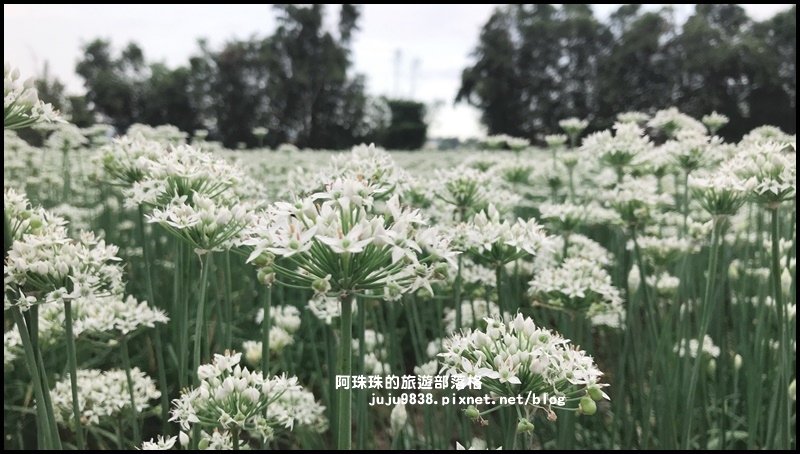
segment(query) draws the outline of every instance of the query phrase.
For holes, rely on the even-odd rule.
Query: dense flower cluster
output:
[[[602,314],[615,314],[619,317],[624,311],[622,298],[618,289],[612,285],[610,275],[602,268],[592,261],[579,258],[568,258],[556,268],[547,268],[537,273],[529,284],[529,291],[537,302],[571,311],[584,313],[589,317]]]
[[[443,344],[443,352],[439,355],[442,359],[444,373],[462,375],[468,380],[481,379],[481,387],[504,397],[530,391],[537,395],[544,393],[566,397],[565,405],[554,409],[576,408],[580,399],[588,393],[593,397],[608,397],[599,389],[605,386],[599,382],[602,375],[591,357],[584,352],[569,345],[569,340],[549,330],[537,327],[532,320],[519,314],[512,320],[505,322],[499,319],[486,318],[487,328],[483,330],[468,330],[445,340]]]
[[[78,371],[78,399],[81,417],[80,426],[93,426],[103,424],[114,428],[117,418],[130,408],[126,371],[117,369],[106,371],[88,369]],[[151,401],[160,397],[161,393],[156,387],[154,381],[136,367],[130,370],[133,385],[133,393],[137,411],[141,412],[151,406]],[[62,380],[58,381],[51,393],[52,402],[58,422],[74,427],[75,423],[73,419],[72,408],[72,399],[69,376],[65,376]]]
[[[174,400],[171,420],[178,422],[182,430],[189,431],[195,424],[206,430],[233,431],[245,431],[264,440],[270,440],[274,435],[274,431],[280,428],[289,429],[293,428],[295,409],[284,406],[283,411],[276,411],[272,404],[280,399],[285,392],[302,392],[302,388],[297,383],[297,379],[284,376],[266,378],[259,372],[252,372],[240,366],[241,353],[214,354],[213,363],[200,366],[197,372],[200,382],[198,386],[185,390],[179,399]],[[265,408],[270,410],[267,414]]]
[[[263,218],[250,233],[251,238],[244,242],[255,247],[248,260],[260,268],[274,271],[280,279],[289,284],[310,288],[321,294],[344,294],[367,293],[382,295],[385,300],[397,300],[405,293],[423,288],[432,294],[431,283],[441,271],[437,263],[442,260],[453,260],[454,254],[449,251],[447,239],[439,237],[424,228],[425,219],[419,212],[402,206],[397,195],[389,199],[380,210],[376,205],[374,187],[360,180],[335,180],[323,191],[292,204],[281,202],[263,214]],[[422,245],[434,247],[425,252]]]

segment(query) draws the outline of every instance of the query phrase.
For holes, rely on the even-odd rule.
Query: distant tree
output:
[[[167,124],[172,124],[182,130],[190,132],[200,127],[198,115],[192,105],[189,92],[190,72],[188,68],[182,67],[173,70],[160,63],[156,63],[149,66],[149,78],[139,86],[136,99],[138,115],[136,122],[154,125]]]
[[[421,148],[425,143],[427,136],[427,125],[425,121],[426,109],[425,104],[418,102],[406,100],[387,100],[388,105],[391,110],[391,121],[379,143],[384,147],[388,149],[415,150]]]
[[[595,19],[588,5],[565,4],[559,7],[545,5],[515,5],[498,7],[483,28],[473,55],[475,61],[462,72],[461,87],[455,99],[477,106],[490,133],[504,133],[533,139],[558,130],[557,121],[569,115],[591,119],[591,130],[610,126],[619,112],[632,110],[651,111],[672,106],[698,117],[715,110],[730,117],[731,122],[719,132],[730,139],[736,139],[758,124],[774,124],[790,132],[795,132],[796,106],[796,7],[766,21],[754,23],[738,5],[696,5],[695,13],[681,26],[675,23],[672,8],[643,12],[640,5],[621,5],[604,24]]]
[[[647,111],[672,105],[677,101],[673,88],[678,82],[677,64],[672,43],[675,31],[671,9],[666,8],[659,11],[640,13],[640,5],[623,5],[609,18],[609,28],[614,38],[599,64],[597,87],[599,102],[593,128],[602,128],[611,126],[615,120],[616,114],[626,111]],[[588,115],[575,114],[580,117]]]
[[[272,58],[275,63],[271,66],[270,79],[273,89],[269,90],[271,115],[276,116],[282,124],[278,134],[283,141],[289,141],[301,146],[316,148],[330,147],[339,148],[352,145],[354,132],[363,117],[366,100],[363,76],[348,77],[348,70],[351,65],[350,39],[357,28],[359,9],[353,5],[343,5],[338,24],[339,36],[335,36],[324,30],[323,22],[325,7],[319,4],[304,6],[286,4],[275,7],[278,17],[278,27],[271,39]]]
[[[682,32],[676,39],[681,70],[677,88],[678,98],[676,103],[682,111],[697,117],[713,111],[724,113],[730,118],[730,124],[721,131],[741,130],[748,107],[745,101],[752,82],[747,76],[745,48],[742,44],[742,39],[752,27],[752,23],[741,6],[729,4],[696,5],[696,11],[683,26]]]
[[[743,40],[743,45],[746,49],[745,56],[747,65],[745,71],[752,84],[746,98],[745,104],[749,107],[748,114],[741,127],[748,129],[761,124],[772,124],[788,132],[796,133],[796,5],[792,9],[777,14],[772,19],[754,24],[752,34]]]
[[[567,5],[557,8],[549,4],[509,5],[498,8],[483,28],[474,54],[475,64],[463,70],[461,87],[455,101],[466,101],[482,109],[482,118],[491,134],[503,133],[533,139],[546,132],[556,130],[558,119],[575,115],[584,116],[595,110],[599,99],[596,84],[598,66],[611,36],[606,26],[597,21],[588,5]]]
[[[97,39],[84,46],[84,55],[77,65],[76,71],[84,80],[87,101],[92,111],[99,115],[119,130],[125,131],[129,125],[139,121],[138,94],[139,87],[146,78],[146,69],[143,52],[138,46],[132,43],[122,50],[119,56],[113,57],[110,41]]]
[[[526,111],[521,96],[525,85],[520,76],[520,70],[517,65],[517,51],[511,35],[514,20],[509,8],[497,8],[481,31],[478,45],[473,53],[476,63],[462,71],[461,86],[456,97],[456,102],[465,101],[479,108],[482,113],[481,119],[488,128],[490,134],[504,133],[516,136],[523,135]]]
[[[279,24],[271,36],[230,41],[217,50],[210,49],[204,40],[199,41],[199,52],[190,58],[186,66],[171,69],[160,63],[147,63],[140,49],[132,43],[116,56],[107,41],[97,40],[87,44],[76,71],[84,80],[90,109],[123,131],[132,123],[162,124],[169,123],[189,132],[200,127],[209,131],[209,138],[221,141],[231,148],[243,143],[252,146],[259,142],[252,133],[254,127],[266,127],[269,131],[264,142],[273,146],[287,141],[301,147],[326,148],[343,148],[375,136],[376,132],[368,130],[372,120],[363,76],[351,74],[351,40],[358,27],[359,7],[351,4],[341,5],[337,31],[329,31],[324,25],[326,6],[319,4],[303,5],[282,4],[274,6]]]

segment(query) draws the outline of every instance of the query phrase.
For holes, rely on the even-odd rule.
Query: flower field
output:
[[[170,126],[135,125],[119,137],[104,125],[81,129],[60,118],[6,67],[5,76],[4,197],[4,445],[6,449],[728,449],[796,448],[796,204],[796,138],[770,126],[758,127],[733,144],[714,135],[728,120],[715,112],[697,120],[672,109],[621,113],[613,128],[587,134],[588,122],[577,119],[562,120],[563,133],[546,136],[542,147],[514,137],[491,136],[481,148],[446,151],[391,152],[363,144],[347,151],[279,149],[233,150]],[[36,147],[21,137],[30,127],[44,131],[45,142]]]

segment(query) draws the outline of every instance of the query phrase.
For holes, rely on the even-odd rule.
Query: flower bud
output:
[[[743,362],[742,356],[738,354],[737,353],[734,357],[734,367],[737,372],[741,369]]]
[[[597,407],[595,402],[592,398],[586,395],[580,399],[579,408],[581,413],[588,416],[594,415],[597,411]]]
[[[632,293],[637,291],[641,283],[640,280],[640,274],[638,268],[635,264],[631,269],[629,273],[627,282],[628,282],[629,291]]]
[[[592,400],[597,401],[599,401],[604,398],[602,390],[597,386],[593,385],[589,387],[587,391]]]
[[[791,287],[793,279],[792,274],[788,268],[784,268],[781,277],[781,286],[784,296],[791,296]]]
[[[476,407],[472,405],[471,405],[464,409],[464,411],[465,415],[471,419],[476,419],[480,417],[480,413]]]
[[[711,358],[708,363],[707,366],[707,372],[709,376],[713,376],[715,374],[717,365],[715,359]]]
[[[733,260],[730,264],[728,270],[728,278],[733,281],[733,280],[737,280],[739,277],[739,270],[740,262],[737,260]]]
[[[408,415],[405,406],[402,404],[397,404],[392,410],[390,416],[390,429],[391,433],[395,436],[399,434],[406,424],[408,419]]]
[[[245,359],[247,363],[254,367],[260,364],[262,356],[262,345],[254,341],[253,344],[248,344],[247,348],[245,348]]]
[[[258,281],[267,286],[271,286],[274,282],[275,276],[274,270],[270,267],[265,267],[260,269],[259,269],[257,273],[257,277]]]
[[[274,261],[274,254],[267,252],[263,252],[257,257],[253,260],[253,264],[257,267],[265,267],[271,265]]]
[[[717,362],[718,361],[713,358],[712,358],[708,360],[708,364],[706,367],[706,374],[707,372],[709,377],[713,378],[715,373],[717,372]]]
[[[319,278],[315,279],[312,283],[312,288],[316,293],[320,294],[324,294],[328,293],[331,289],[330,281],[331,275],[328,275],[324,278]]]
[[[532,432],[534,429],[534,424],[526,418],[519,418],[517,426],[517,433],[525,433]]]

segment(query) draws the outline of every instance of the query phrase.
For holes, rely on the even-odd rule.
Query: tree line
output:
[[[740,6],[727,4],[697,4],[694,12],[682,25],[677,22],[672,7],[650,12],[635,4],[622,5],[605,21],[598,20],[589,4],[566,4],[559,7],[547,4],[499,6],[483,27],[473,55],[473,63],[463,71],[457,99],[478,107],[490,134],[505,134],[539,140],[541,135],[558,131],[558,120],[573,116],[589,119],[592,130],[612,125],[617,113],[628,111],[649,111],[674,106],[696,118],[714,111],[730,116],[730,124],[719,132],[730,139],[736,139],[757,125],[770,124],[795,133],[796,111],[796,6],[761,22],[752,20]]]
[[[765,21],[754,21],[737,5],[697,5],[693,14],[681,24],[670,7],[648,12],[639,5],[621,5],[605,22],[596,17],[588,4],[498,6],[481,30],[471,63],[463,72],[455,102],[466,102],[478,107],[490,134],[507,134],[537,141],[545,134],[559,131],[558,120],[572,116],[590,119],[590,130],[609,127],[619,111],[651,111],[672,106],[696,117],[715,111],[729,116],[731,122],[719,133],[733,140],[757,125],[771,124],[794,133],[796,117],[796,6]],[[230,41],[213,50],[203,39],[187,63],[175,68],[147,61],[141,48],[133,43],[116,52],[109,41],[98,39],[87,44],[75,70],[84,82],[86,96],[65,97],[63,85],[47,76],[37,82],[43,98],[69,112],[74,123],[85,126],[97,120],[110,123],[120,132],[135,123],[172,124],[185,131],[207,129],[209,139],[222,141],[228,147],[260,145],[262,139],[253,134],[254,127],[269,129],[262,143],[273,147],[286,142],[313,148],[345,148],[359,142],[375,142],[393,148],[418,148],[426,141],[425,104],[367,96],[364,76],[353,72],[351,43],[359,23],[359,6],[343,4],[333,31],[324,25],[326,7],[320,4],[298,5],[281,4],[274,7],[278,25],[270,36]]]

